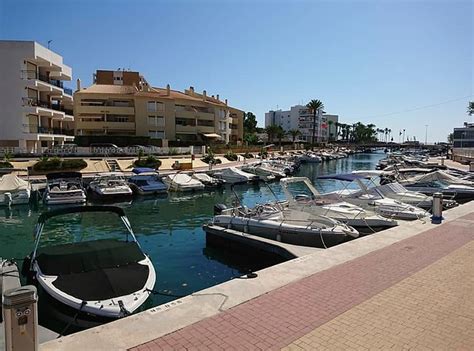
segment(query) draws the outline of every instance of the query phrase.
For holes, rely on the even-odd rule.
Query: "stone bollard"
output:
[[[432,215],[431,219],[433,224],[439,224],[441,223],[443,219],[442,215],[443,201],[443,194],[438,192],[433,194],[432,211]]]
[[[3,295],[3,307],[5,319],[5,351],[11,351],[15,350],[34,351],[38,350],[38,336],[37,293],[36,286],[28,285],[5,291]]]

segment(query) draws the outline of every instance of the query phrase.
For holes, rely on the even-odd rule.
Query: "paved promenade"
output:
[[[474,211],[467,215],[365,255],[289,284],[174,332],[137,347],[132,350],[274,350],[362,349],[474,350],[474,229]]]

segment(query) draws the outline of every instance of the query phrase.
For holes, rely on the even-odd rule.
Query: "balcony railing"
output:
[[[73,115],[73,110],[67,109],[65,108],[61,105],[57,103],[52,103],[47,101],[43,101],[36,98],[23,98],[23,102],[24,106],[33,106],[46,108],[51,109],[58,111],[64,112],[69,115]]]
[[[73,96],[72,95],[72,90],[73,89],[64,87],[63,89],[65,94]]]
[[[74,136],[74,130],[57,128],[41,127],[37,127],[37,132],[43,134],[48,134],[63,135]],[[31,131],[31,126],[30,129]]]

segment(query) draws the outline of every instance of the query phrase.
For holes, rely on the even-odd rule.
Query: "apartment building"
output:
[[[229,106],[227,100],[221,101],[219,95],[209,97],[206,92],[198,93],[191,87],[183,92],[172,90],[168,84],[166,88],[151,87],[139,72],[123,71],[112,71],[98,70],[94,76],[94,84],[86,88],[81,88],[79,81],[74,97],[75,135],[106,135],[129,136],[147,136],[154,139],[161,139],[165,147],[168,141],[198,142],[221,141],[227,143],[238,143],[242,141],[243,135],[243,111]]]
[[[275,125],[280,126],[286,131],[293,130],[299,130],[301,133],[299,140],[308,142],[312,142],[313,124],[314,119],[313,112],[304,105],[295,105],[290,108],[290,110],[272,110],[266,113],[265,114],[265,126]],[[318,142],[327,142],[331,133],[335,134],[335,127],[334,126],[338,119],[338,115],[327,115],[322,109],[318,109],[316,116],[315,140]],[[327,125],[329,120],[332,121],[331,125]],[[334,129],[330,131],[329,128]]]
[[[64,86],[64,81],[72,80],[72,69],[63,63],[63,57],[33,41],[11,41],[1,40],[0,45],[0,68],[1,72],[0,89],[0,119],[2,127],[0,131],[0,149],[9,148],[24,152],[40,152],[42,149],[74,140],[73,131],[74,131],[73,100],[72,91]]]

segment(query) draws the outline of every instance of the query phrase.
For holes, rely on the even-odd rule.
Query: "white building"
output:
[[[0,131],[0,149],[10,149],[23,152],[39,152],[44,148],[74,140],[73,132],[74,128],[73,105],[72,89],[64,88],[63,81],[70,81],[72,77],[72,71],[70,67],[64,64],[61,56],[33,41],[0,41],[0,107],[0,119],[2,127]]]
[[[297,105],[291,107],[289,111],[278,110],[265,113],[265,127],[272,125],[281,126],[285,131],[294,130],[299,130],[302,134],[298,137],[300,141],[312,142],[313,124],[313,119],[314,119],[312,111],[303,105]],[[315,142],[327,142],[331,132],[334,138],[336,137],[336,129],[335,124],[338,120],[338,116],[325,114],[322,109],[318,109],[316,117],[315,138]],[[330,119],[333,123],[329,126],[328,122]]]

